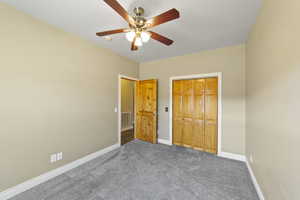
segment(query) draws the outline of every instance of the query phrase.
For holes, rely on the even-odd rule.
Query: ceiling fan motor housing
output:
[[[142,16],[144,13],[144,9],[141,7],[135,7],[134,10],[133,10],[136,16]]]
[[[144,9],[141,7],[136,7],[136,9],[135,7],[133,11],[135,15],[134,17],[133,17],[135,21],[136,28],[140,28],[144,27],[145,23],[146,23],[146,19],[142,16],[144,13]]]

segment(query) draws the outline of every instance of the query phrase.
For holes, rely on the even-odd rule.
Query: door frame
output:
[[[134,81],[138,81],[139,79],[131,77],[121,74],[119,74],[118,77],[118,106],[117,110],[118,114],[118,143],[121,147],[121,108],[122,110],[121,103],[121,79],[126,79]],[[135,121],[135,113],[134,115],[134,123]]]
[[[169,78],[169,144],[173,146],[173,81],[176,80],[185,80],[201,78],[206,78],[217,77],[218,79],[218,140],[217,155],[221,155],[222,149],[221,147],[222,143],[222,72],[217,72],[213,73],[201,74],[196,74],[181,76],[174,76]]]

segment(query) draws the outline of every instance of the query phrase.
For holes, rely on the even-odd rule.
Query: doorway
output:
[[[135,120],[134,121],[135,105],[135,86],[136,82],[137,81],[126,78],[121,78],[121,145],[123,145],[133,140],[134,140]]]
[[[157,80],[153,79],[149,80],[140,80],[119,74],[118,106],[118,132],[119,144],[123,145],[135,139],[144,140],[142,141],[153,143],[157,143]]]
[[[188,76],[172,77],[170,79],[170,127],[169,134],[171,143],[177,145],[191,148],[215,154],[221,153],[221,122],[222,106],[221,102],[222,78],[221,73],[210,73],[212,74],[192,75]]]

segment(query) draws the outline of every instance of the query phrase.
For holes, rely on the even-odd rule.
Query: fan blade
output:
[[[104,0],[105,4],[106,3],[118,13],[122,18],[126,20],[129,24],[134,25],[134,21],[133,19],[123,7],[115,0]]]
[[[168,46],[172,44],[174,41],[167,38],[159,34],[152,31],[148,31],[151,33],[151,38],[160,42]]]
[[[96,33],[97,36],[103,36],[110,35],[114,34],[127,32],[127,29],[115,29],[117,30],[113,30],[101,32]]]
[[[155,17],[154,17],[146,22],[148,28],[150,28],[167,22],[178,18],[180,17],[180,15],[179,11],[174,8],[170,10]]]
[[[131,44],[131,51],[135,51],[139,49],[137,48],[139,47],[135,46],[136,37],[135,37]]]

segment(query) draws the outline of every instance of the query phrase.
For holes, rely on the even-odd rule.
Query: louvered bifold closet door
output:
[[[217,153],[217,113],[218,89],[217,91],[218,83],[218,78],[206,78],[204,79],[182,80],[173,81],[173,144],[213,153]]]

